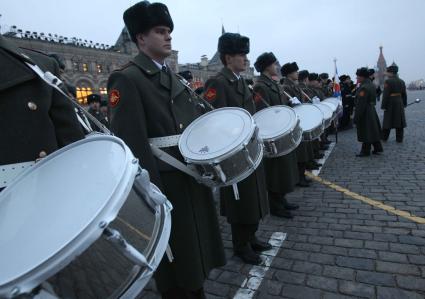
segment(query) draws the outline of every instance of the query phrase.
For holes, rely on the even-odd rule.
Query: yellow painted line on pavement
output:
[[[421,224],[425,224],[425,218],[415,216],[410,213],[406,211],[399,210],[393,207],[376,200],[374,200],[351,191],[345,188],[319,177],[314,175],[309,172],[305,172],[306,176],[318,182],[346,195],[370,205],[384,210],[390,213],[410,220],[417,223]]]

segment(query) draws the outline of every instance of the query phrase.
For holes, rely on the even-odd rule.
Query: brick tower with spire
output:
[[[379,46],[380,52],[377,63],[377,69],[378,67],[377,74],[376,78],[378,82],[378,83],[381,87],[384,85],[385,79],[384,75],[387,67],[386,61],[383,54],[383,47],[381,44],[380,48]]]

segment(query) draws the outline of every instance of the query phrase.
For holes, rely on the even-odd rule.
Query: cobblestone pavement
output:
[[[420,224],[369,205],[315,182],[308,188],[298,189],[287,197],[289,201],[298,203],[300,207],[291,221],[269,216],[261,225],[258,234],[263,240],[268,240],[273,232],[285,232],[287,236],[252,298],[377,298],[382,299],[425,298],[425,224]],[[355,154],[360,148],[354,129],[339,133],[339,141],[320,173],[320,177],[357,193],[420,217],[425,217],[425,102],[406,109],[408,127],[405,131],[405,142],[397,145],[393,131],[388,142],[384,143],[384,155],[356,159]],[[232,298],[242,286],[246,288],[252,287],[247,282],[251,266],[243,264],[238,258],[232,257],[231,235],[229,227],[222,218],[222,234],[228,258],[227,266],[212,271],[204,286],[209,298]],[[425,101],[425,92],[409,92],[409,103],[419,96]],[[159,298],[153,291],[144,291],[143,298]]]

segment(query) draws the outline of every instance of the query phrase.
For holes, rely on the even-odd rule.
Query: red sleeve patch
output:
[[[361,97],[365,96],[365,90],[364,92],[363,90],[359,92],[359,96]]]
[[[116,89],[114,89],[109,92],[109,101],[110,105],[112,108],[116,106],[119,103],[120,99],[120,94],[118,90]]]
[[[217,95],[216,89],[210,88],[205,92],[205,96],[208,101],[211,101],[215,99],[216,97],[216,93]]]

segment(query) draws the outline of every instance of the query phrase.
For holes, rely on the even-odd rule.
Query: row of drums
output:
[[[318,138],[342,112],[342,107],[339,98],[328,98],[321,102],[314,104],[300,104],[293,108],[281,105],[268,107],[256,113],[252,116],[245,109],[230,107],[216,109],[202,116],[193,122],[182,134],[178,144],[180,151],[187,163],[195,169],[202,178],[204,183],[212,187],[217,187],[233,185],[249,176],[257,167],[263,158],[273,158],[285,155],[296,149],[302,141],[311,141]]]
[[[168,200],[150,180],[149,175],[140,165],[127,145],[118,137],[102,134],[95,134],[60,149],[26,169],[0,192],[0,298],[34,298],[38,299],[67,298],[135,298],[145,286],[158,266],[164,254],[172,261],[172,251],[167,246],[171,228],[171,214],[172,206]],[[189,125],[178,140],[178,147],[189,168],[201,178],[203,183],[211,187],[234,186],[253,172],[264,157],[269,158],[277,157],[290,153],[303,141],[313,140],[319,137],[341,111],[340,101],[334,97],[315,104],[302,104],[292,108],[285,106],[275,106],[264,109],[251,116],[246,110],[238,108],[220,108],[204,114]]]

